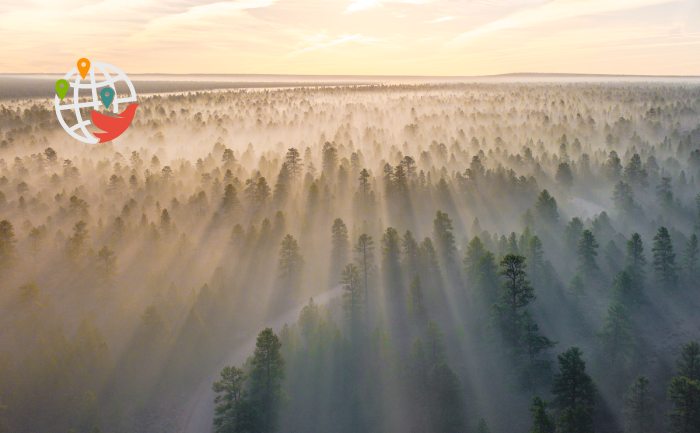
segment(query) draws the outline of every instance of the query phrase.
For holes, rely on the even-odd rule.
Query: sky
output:
[[[205,0],[3,0],[0,5],[0,72],[67,72],[81,56],[113,64],[130,73],[324,74],[343,75],[426,75],[449,76],[483,75],[524,72],[659,75],[700,75],[700,0],[235,0],[227,1]]]

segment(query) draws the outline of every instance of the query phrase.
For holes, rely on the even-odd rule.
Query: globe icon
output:
[[[133,84],[122,70],[111,64],[100,62],[91,62],[85,78],[81,76],[77,67],[74,67],[62,78],[67,81],[70,87],[62,99],[57,94],[54,99],[55,112],[58,120],[64,130],[72,137],[86,144],[97,144],[100,140],[89,130],[92,125],[91,116],[92,111],[100,111],[111,112],[118,115],[123,108],[136,101],[137,97]],[[112,88],[114,97],[111,103],[106,106],[100,98],[100,91],[107,87]]]

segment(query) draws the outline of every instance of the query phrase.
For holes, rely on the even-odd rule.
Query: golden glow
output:
[[[82,56],[117,64],[128,72],[326,74],[434,75],[477,75],[516,72],[558,72],[679,75],[700,75],[700,3],[696,0],[235,0],[231,1],[185,0],[26,1],[10,0],[0,5],[0,72],[63,72]]]

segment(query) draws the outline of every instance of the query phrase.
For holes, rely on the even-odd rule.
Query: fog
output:
[[[548,420],[558,432],[692,432],[699,421],[684,404],[700,394],[700,355],[692,342],[700,339],[700,295],[697,235],[700,230],[700,87],[695,81],[573,80],[494,80],[483,82],[352,84],[337,82],[291,87],[195,91],[170,84],[141,97],[133,126],[114,142],[87,146],[72,140],[59,126],[49,101],[14,96],[0,104],[0,432],[473,432],[545,432]],[[572,397],[564,385],[573,367],[586,393]],[[265,347],[268,351],[264,393],[259,375]],[[238,382],[225,375],[224,367],[241,368]],[[642,375],[649,385],[639,392]]]

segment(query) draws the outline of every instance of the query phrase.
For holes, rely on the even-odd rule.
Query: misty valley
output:
[[[400,83],[205,90],[142,95],[132,127],[116,142],[85,146],[64,134],[48,101],[24,98],[0,100],[0,432],[14,433],[370,433],[700,433],[700,87],[695,80],[579,82],[554,80],[538,82]]]

